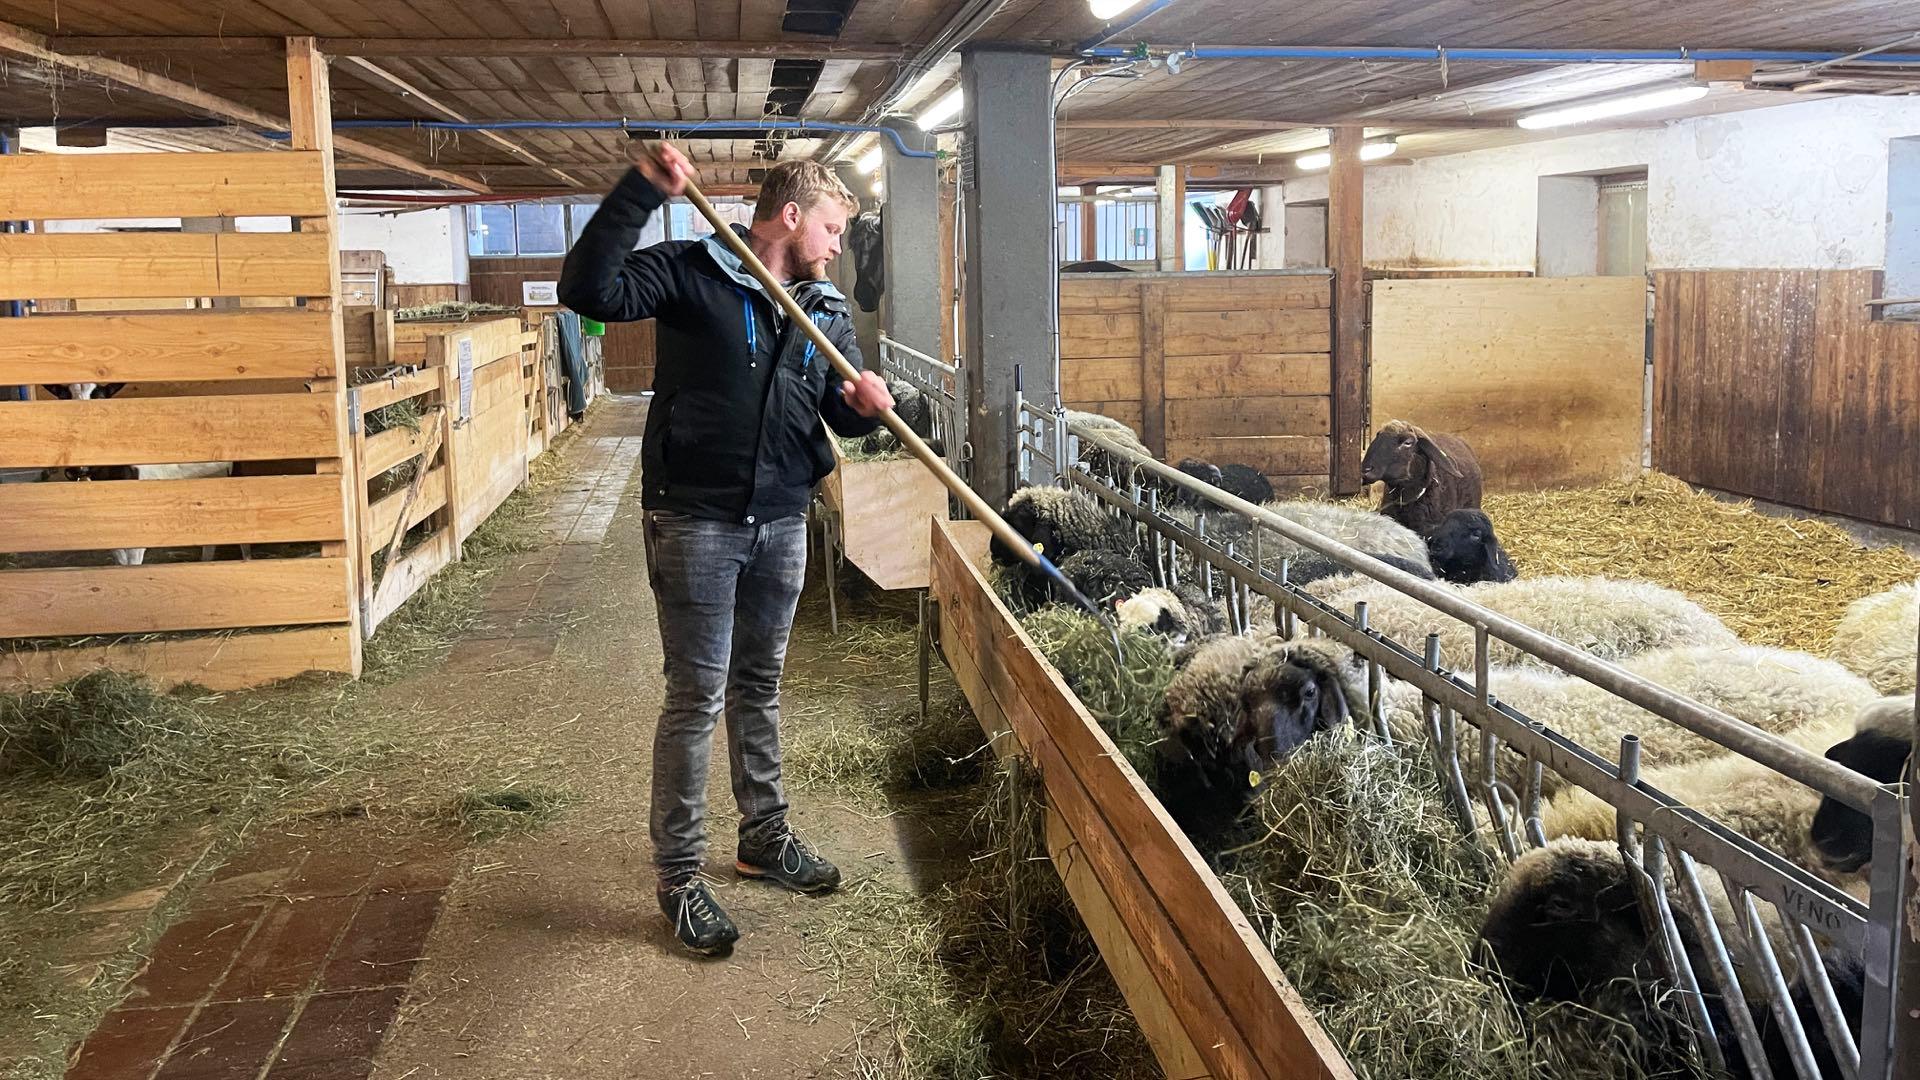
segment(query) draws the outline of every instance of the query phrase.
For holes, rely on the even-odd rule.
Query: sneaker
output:
[[[663,884],[657,888],[657,897],[661,908],[681,943],[694,953],[707,956],[728,955],[740,932],[714,898],[706,882],[696,875],[674,884]]]
[[[736,869],[744,877],[769,880],[801,893],[819,893],[831,891],[839,885],[841,878],[839,870],[802,840],[783,822],[764,839],[751,840],[742,836],[737,852]]]

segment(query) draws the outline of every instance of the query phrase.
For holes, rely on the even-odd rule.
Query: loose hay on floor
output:
[[[1898,548],[1867,548],[1839,527],[1818,520],[1768,517],[1745,503],[1728,503],[1698,492],[1672,476],[1651,472],[1640,478],[1595,487],[1488,496],[1484,503],[1503,543],[1527,578],[1554,574],[1599,575],[1647,580],[1683,591],[1719,617],[1746,642],[1824,654],[1845,607],[1854,600],[1920,577],[1920,561]]]

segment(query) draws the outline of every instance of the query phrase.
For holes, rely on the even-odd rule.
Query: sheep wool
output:
[[[1095,499],[1083,492],[1048,486],[1030,486],[1016,491],[1009,500],[1007,514],[1010,520],[1016,517],[1046,522],[1061,549],[1042,552],[1057,563],[1076,552],[1088,550],[1131,551],[1134,546],[1132,530],[1128,524],[1106,513]]]
[[[1848,608],[1835,633],[1830,655],[1849,669],[1868,679],[1883,694],[1914,693],[1916,676],[1916,644],[1920,639],[1920,583],[1909,583],[1856,601]]]
[[[1648,583],[1593,577],[1550,577],[1456,587],[1461,597],[1605,660],[1619,660],[1658,648],[1687,646],[1738,647],[1738,639],[1721,621],[1678,592]],[[1474,634],[1472,627],[1386,585],[1370,581],[1325,598],[1326,604],[1349,611],[1357,600],[1368,602],[1370,627],[1420,655],[1429,632],[1439,634],[1442,663],[1455,670],[1473,670]],[[1550,665],[1497,638],[1491,638],[1490,665],[1553,670]]]

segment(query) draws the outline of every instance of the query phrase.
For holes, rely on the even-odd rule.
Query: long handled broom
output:
[[[1078,590],[1053,563],[1009,525],[983,498],[971,489],[950,467],[889,408],[882,411],[880,419],[914,457],[927,467],[1009,550],[1046,576],[1057,589],[1087,611],[1106,621],[1099,608]],[[857,382],[861,376],[740,237],[736,235],[697,186],[690,178],[684,193],[712,225],[718,238],[730,249],[830,363],[841,378]]]

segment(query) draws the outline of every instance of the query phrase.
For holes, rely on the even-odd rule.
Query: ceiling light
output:
[[[876,145],[859,159],[856,164],[856,168],[861,174],[874,173],[881,168],[883,160],[883,147]]]
[[[938,100],[917,118],[917,125],[924,130],[930,130],[939,126],[956,116],[962,111],[965,102],[963,88],[957,87]]]
[[[872,195],[876,198],[883,197],[884,186],[883,177],[876,175],[872,183],[871,188]]]
[[[1673,107],[1697,100],[1710,92],[1707,86],[1689,85],[1642,94],[1618,98],[1528,115],[1517,120],[1519,128],[1542,129],[1581,123],[1633,113]]]
[[[1397,140],[1376,140],[1365,142],[1361,145],[1359,156],[1362,161],[1378,160],[1389,156],[1397,151]],[[1311,171],[1328,168],[1331,163],[1331,150],[1321,150],[1315,152],[1304,154],[1295,159],[1295,165],[1302,170]]]
[[[1088,0],[1088,7],[1094,16],[1103,20],[1110,20],[1139,4],[1142,0]]]

